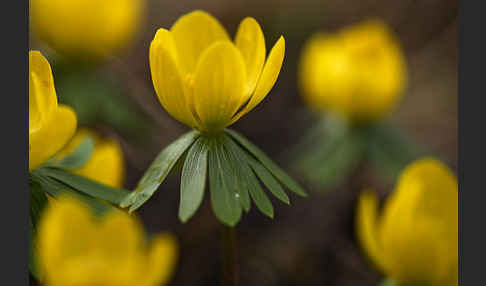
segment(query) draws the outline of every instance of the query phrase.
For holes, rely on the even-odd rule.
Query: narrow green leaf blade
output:
[[[109,210],[117,209],[116,208],[88,195],[84,194],[73,189],[69,186],[62,183],[44,174],[44,168],[39,169],[31,173],[31,178],[40,184],[42,190],[55,198],[65,195],[73,196],[85,202],[89,206],[91,207],[96,215],[101,215]]]
[[[135,190],[126,197],[119,205],[124,208],[130,206],[129,212],[133,212],[146,202],[154,193],[165,179],[178,160],[200,135],[198,131],[193,130],[183,135],[162,150],[149,167],[139,182]]]
[[[245,167],[246,156],[242,156],[240,151],[234,148],[239,148],[227,135],[223,135],[223,147],[230,164],[232,168],[231,169],[234,174],[236,178],[236,189],[240,203],[245,212],[249,212],[251,208],[251,202],[249,192],[249,187],[246,181],[246,176],[242,173],[246,170],[242,167]]]
[[[226,145],[232,148],[233,152],[238,154],[239,161],[239,165],[241,169],[242,180],[246,185],[252,199],[259,210],[270,218],[274,218],[274,210],[271,202],[263,190],[258,180],[250,167],[249,159],[251,155],[249,155],[238,145],[229,138],[228,137]]]
[[[117,205],[118,205],[125,196],[129,194],[126,190],[123,189],[113,188],[65,170],[56,168],[46,167],[44,171],[46,175],[59,181],[82,193],[89,195],[95,198],[101,199]]]
[[[69,169],[75,169],[80,168],[86,164],[90,158],[94,149],[95,142],[92,137],[88,136],[88,137],[84,139],[74,151],[68,155],[58,162],[54,163],[53,166]]]
[[[297,194],[305,198],[307,195],[303,188],[289,176],[269,158],[261,150],[248,140],[236,132],[229,129],[224,130],[234,139],[241,145],[245,148],[263,164],[275,177],[292,191]]]
[[[273,195],[286,204],[290,204],[289,198],[279,183],[268,170],[259,163],[259,162],[252,158],[249,158],[248,162],[249,162],[251,167],[258,177]]]
[[[232,182],[231,173],[228,168],[231,168],[224,159],[223,154],[224,150],[222,148],[220,140],[215,140],[217,139],[212,137],[210,150],[208,154],[211,202],[213,210],[217,218],[223,223],[232,227],[237,224],[241,216],[242,210],[236,193],[230,189],[232,183],[233,184],[234,186],[234,180]]]
[[[350,174],[358,165],[365,154],[367,141],[357,133],[353,131],[346,133],[335,140],[333,139],[328,139],[331,141],[335,141],[335,142],[331,150],[323,150],[323,153],[316,153],[314,157],[318,160],[313,168],[311,168],[306,172],[308,177],[312,182],[317,183],[324,187],[333,188],[346,179]]]
[[[263,190],[257,179],[255,175],[251,169],[249,169],[250,173],[248,173],[248,180],[250,180],[250,194],[252,199],[259,210],[264,214],[273,219],[274,215],[274,210],[270,200]]]
[[[185,222],[192,217],[199,207],[203,199],[205,186],[206,182],[207,164],[208,146],[205,139],[203,137],[199,137],[189,150],[182,170],[181,181],[180,196],[179,217],[182,222]]]

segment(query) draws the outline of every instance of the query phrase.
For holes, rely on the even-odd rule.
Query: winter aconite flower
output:
[[[38,265],[43,278],[43,285],[52,286],[87,285],[120,286],[154,286],[165,285],[169,280],[174,270],[177,256],[177,245],[175,239],[169,234],[160,234],[152,237],[150,245],[146,243],[142,226],[135,218],[123,212],[115,210],[107,213],[101,218],[95,217],[87,206],[76,199],[69,197],[62,197],[54,203],[49,205],[41,218],[37,237]]]
[[[121,188],[123,185],[125,174],[125,164],[122,150],[120,144],[114,139],[100,137],[97,133],[92,130],[86,129],[82,129],[77,131],[77,132],[71,141],[59,154],[58,158],[61,159],[75,150],[80,144],[84,140],[88,137],[94,138],[94,149],[88,161],[80,168],[72,170],[72,172],[93,180],[115,188]]]
[[[195,11],[180,17],[169,30],[160,28],[150,46],[149,59],[154,88],[163,107],[177,120],[195,129],[188,132],[164,148],[149,166],[133,191],[119,205],[132,211],[142,206],[155,192],[178,162],[183,162],[181,181],[181,195],[179,207],[179,217],[184,223],[193,216],[203,201],[206,184],[209,188],[212,208],[216,217],[225,225],[233,228],[239,221],[243,212],[250,212],[252,201],[260,211],[269,217],[274,218],[274,210],[271,202],[260,183],[264,184],[271,193],[285,203],[289,204],[289,199],[283,189],[282,185],[299,195],[306,196],[305,191],[291,178],[254,145],[235,131],[226,128],[251,110],[263,100],[275,83],[281,68],[285,51],[285,42],[283,36],[278,40],[266,58],[265,38],[259,25],[254,18],[245,18],[240,24],[233,42],[220,23],[205,11]]]
[[[76,129],[77,123],[76,116],[73,110],[66,106],[58,104],[51,68],[48,62],[40,52],[36,51],[29,51],[29,170],[35,169],[50,158],[64,146],[74,134]]]
[[[133,38],[141,22],[145,4],[145,0],[105,0],[101,1],[85,0],[30,0],[30,7],[31,25],[35,34],[57,52],[72,59],[87,59],[92,60],[104,58],[123,49]]]
[[[357,228],[359,240],[367,254],[378,268],[390,279],[401,285],[415,285],[434,286],[457,285],[458,271],[458,185],[456,177],[445,165],[435,159],[427,158],[416,161],[406,168],[401,175],[395,191],[385,204],[381,215],[377,214],[378,201],[376,195],[371,192],[367,191],[362,194],[359,200],[357,216]]]
[[[265,40],[260,25],[252,18],[246,18],[240,24],[233,42],[218,20],[203,11],[196,11],[180,17],[170,30],[159,28],[150,47],[150,64],[153,83],[159,99],[163,107],[177,120],[200,131],[210,133],[220,131],[225,127],[235,122],[261,102],[276,82],[283,61],[285,50],[285,42],[283,36],[278,40],[266,58]]]
[[[335,34],[318,33],[311,37],[304,47],[300,61],[299,78],[302,94],[311,109],[319,113],[336,113],[354,122],[366,122],[379,120],[392,111],[403,93],[407,79],[407,73],[405,61],[399,42],[388,26],[377,20],[371,20],[345,28]]]

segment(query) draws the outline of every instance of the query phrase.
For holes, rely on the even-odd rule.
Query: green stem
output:
[[[222,261],[221,286],[238,286],[238,253],[237,249],[236,228],[234,227],[223,226],[222,243]]]

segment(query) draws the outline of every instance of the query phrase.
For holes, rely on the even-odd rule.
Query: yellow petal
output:
[[[38,247],[38,259],[41,270],[46,276],[47,281],[53,279],[48,276],[55,276],[61,265],[71,258],[87,253],[95,244],[96,236],[95,222],[87,206],[81,203],[76,199],[69,197],[60,197],[54,204],[50,204],[46,210],[42,215],[37,235]]]
[[[51,68],[49,63],[43,55],[38,51],[29,51],[29,131],[38,129],[44,121],[48,120],[53,111],[57,106],[57,98]]]
[[[260,78],[256,86],[255,92],[250,99],[247,105],[239,113],[235,115],[231,122],[232,123],[236,122],[239,118],[251,110],[262,101],[274,85],[278,77],[283,61],[285,53],[285,40],[282,35],[272,49],[265,64]]]
[[[219,41],[230,40],[225,30],[219,22],[219,21],[209,14],[203,11],[197,10],[180,17],[174,24],[171,29],[178,51],[181,56],[180,61],[182,70],[186,73],[193,73],[196,67],[199,58],[203,52],[206,49],[215,42]]]
[[[42,127],[33,131],[29,130],[29,170],[35,169],[51,157],[65,145],[75,133],[77,122],[76,116],[74,112],[70,107],[59,105],[50,117],[49,121],[43,123]]]
[[[382,258],[382,251],[378,235],[378,217],[377,213],[378,207],[378,197],[370,190],[365,190],[359,197],[357,212],[356,225],[357,235],[360,243],[367,255],[371,260],[382,272],[386,273],[383,259]]]
[[[152,77],[155,90],[162,105],[170,115],[179,121],[189,126],[194,127],[196,123],[190,109],[190,97],[189,92],[184,86],[180,71],[177,63],[178,57],[175,44],[172,33],[164,29],[159,29],[155,37],[150,46],[150,51],[149,58]]]
[[[143,249],[142,248],[144,239],[143,234],[143,229],[138,220],[124,212],[116,210],[110,212],[103,217],[101,224],[98,228],[98,235],[99,249],[107,259],[111,257],[122,257],[122,256],[130,258]]]
[[[425,281],[434,285],[439,285],[450,276],[452,270],[457,268],[458,217],[457,180],[452,172],[436,159],[426,158],[414,162],[403,171],[395,191],[385,206],[380,237],[383,244],[383,251],[390,269],[391,274],[399,281]]]
[[[199,118],[204,131],[217,131],[227,126],[232,116],[237,110],[244,95],[246,80],[246,70],[243,58],[239,50],[235,47],[233,43],[224,41],[216,43],[205,51],[200,60],[196,69],[194,81],[194,97],[195,109]]]
[[[152,239],[150,250],[146,261],[148,265],[144,268],[143,277],[139,280],[146,282],[141,285],[166,285],[174,274],[178,256],[178,247],[176,238],[167,233],[165,234],[159,234]]]
[[[249,96],[252,94],[255,88],[262,71],[263,66],[265,61],[266,51],[264,35],[258,22],[253,18],[247,17],[240,24],[235,39],[236,46],[242,54],[245,61],[247,73],[247,87],[245,93]]]

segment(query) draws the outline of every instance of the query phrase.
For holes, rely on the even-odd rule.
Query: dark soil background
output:
[[[172,119],[159,104],[152,86],[148,58],[148,47],[158,27],[170,27],[179,16],[195,9],[206,10],[218,18],[233,36],[242,18],[249,16],[256,18],[262,26],[267,42],[267,47],[271,47],[281,33],[285,36],[287,48],[283,67],[276,85],[264,101],[232,127],[242,133],[293,175],[285,158],[289,150],[315,121],[308,113],[299,96],[296,79],[296,68],[303,42],[314,32],[320,30],[332,30],[372,17],[380,17],[390,24],[403,44],[409,68],[409,87],[397,111],[389,120],[391,124],[421,144],[440,154],[453,169],[457,168],[458,125],[457,121],[457,42],[458,0],[397,1],[375,0],[298,0],[258,0],[237,1],[217,0],[200,1],[192,0],[169,1],[152,0],[149,4],[147,21],[136,42],[119,60],[105,68],[104,72],[117,74],[122,77],[128,95],[155,123],[146,139],[135,141],[115,133],[107,126],[97,126],[120,138],[125,152],[127,164],[127,188],[133,188],[151,161],[162,148],[188,129]],[[241,285],[326,285],[330,286],[377,285],[380,278],[363,257],[354,235],[354,211],[358,192],[356,181],[372,186],[384,196],[392,189],[370,166],[364,166],[341,187],[331,190],[317,190],[295,175],[297,180],[307,187],[310,197],[305,200],[291,194],[291,207],[272,199],[275,209],[275,220],[269,219],[254,209],[243,217],[237,228],[238,236]],[[203,205],[186,225],[177,220],[180,173],[170,176],[151,199],[138,212],[150,232],[167,231],[175,233],[179,240],[181,252],[176,273],[170,285],[187,286],[215,285],[219,282],[221,256],[219,251],[222,227],[213,215],[207,195]]]

